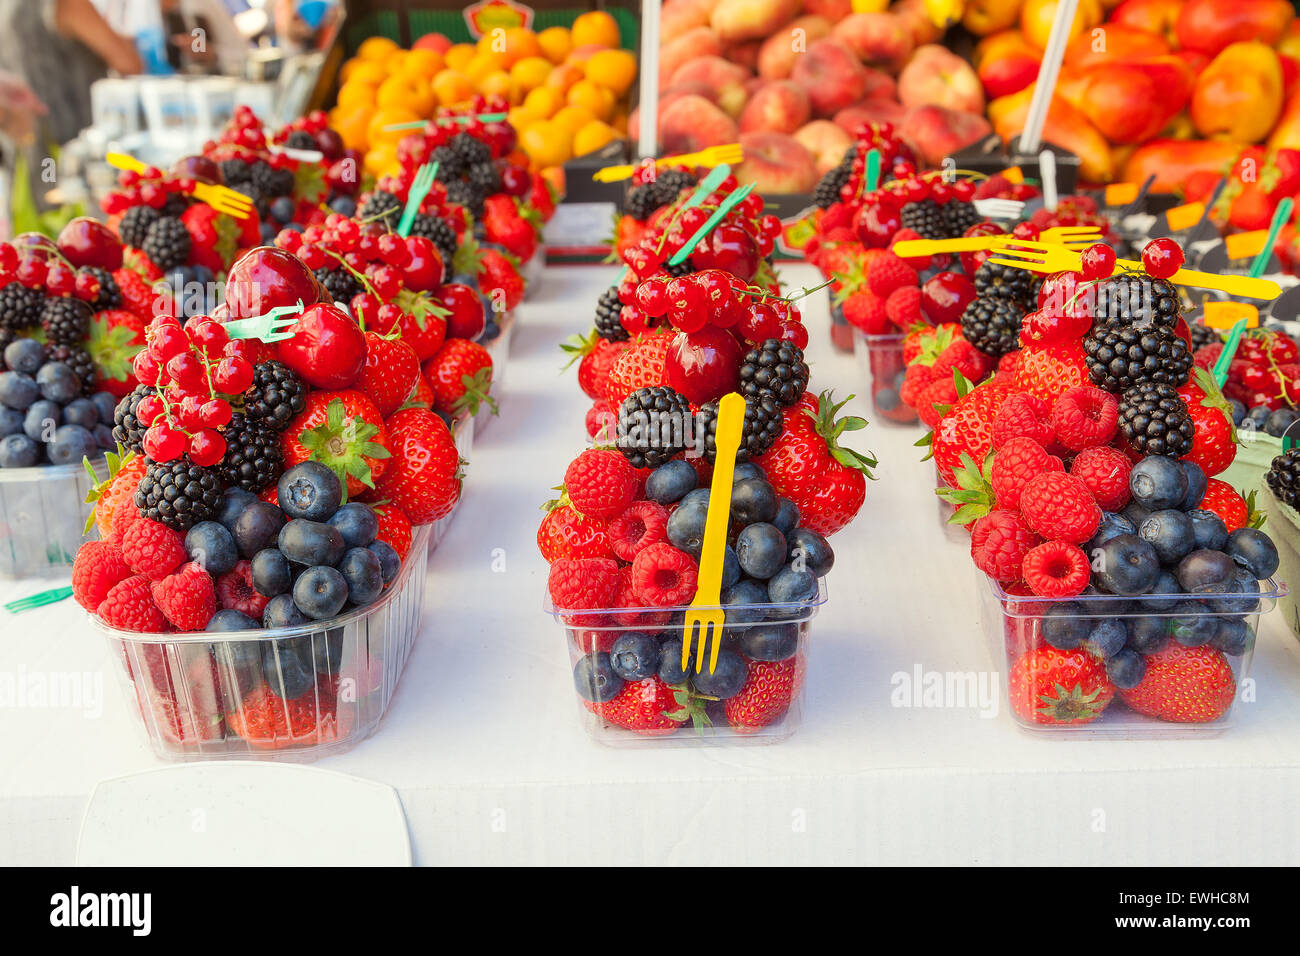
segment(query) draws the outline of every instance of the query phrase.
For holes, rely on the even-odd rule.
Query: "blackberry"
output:
[[[386,191],[376,189],[362,202],[358,210],[358,218],[364,221],[381,221],[391,229],[396,229],[403,209],[403,204],[397,196]]]
[[[195,524],[215,517],[222,501],[222,489],[221,482],[215,470],[194,464],[185,456],[163,463],[153,462],[148,465],[134,495],[134,503],[143,516],[179,531],[186,531]]]
[[[1129,443],[1143,455],[1161,455],[1177,458],[1187,454],[1192,447],[1194,424],[1186,404],[1173,385],[1165,383],[1147,383],[1127,389],[1121,396],[1119,410],[1119,424]]]
[[[225,185],[231,187],[238,183],[244,183],[249,182],[252,176],[252,169],[250,164],[241,159],[229,159],[221,161],[219,165]]]
[[[669,169],[657,175],[656,183],[667,197],[665,201],[672,201],[683,188],[696,186],[697,179],[687,171],[675,169]]]
[[[975,348],[991,356],[998,357],[1019,348],[1019,336],[1024,313],[1024,307],[1014,299],[981,294],[967,305],[961,317],[962,336]]]
[[[439,146],[434,149],[430,156],[430,161],[439,163],[435,177],[436,181],[448,184],[461,178],[465,170],[465,165],[455,151],[449,146]]]
[[[741,444],[736,456],[736,462],[744,462],[757,458],[770,449],[782,432],[783,424],[782,408],[771,394],[761,394],[755,397],[746,398]],[[716,457],[716,430],[718,403],[714,401],[701,405],[696,423],[698,432],[697,441],[702,438],[702,455],[709,464],[714,464]]]
[[[470,185],[488,195],[498,192],[500,188],[500,178],[495,166],[490,162],[478,163],[470,167],[468,174],[468,180]]]
[[[354,295],[364,291],[364,286],[350,271],[342,267],[332,269],[328,267],[324,267],[314,270],[315,276],[330,294],[336,302],[348,303]]]
[[[266,423],[250,420],[243,414],[235,412],[223,432],[227,445],[225,456],[215,469],[222,482],[229,486],[235,486],[257,494],[278,479],[283,469],[283,457],[278,432]]]
[[[923,239],[940,240],[950,237],[948,221],[943,207],[930,198],[919,201],[907,203],[901,208],[900,217],[902,227],[914,231]]]
[[[739,371],[740,385],[739,390],[747,399],[769,394],[782,406],[791,406],[797,402],[806,389],[809,377],[809,370],[805,362],[803,351],[792,343],[772,338],[746,353]]]
[[[1128,325],[1144,328],[1154,325],[1160,328],[1173,329],[1180,315],[1179,297],[1176,288],[1165,280],[1138,273],[1124,273],[1105,280],[1097,285],[1094,316],[1096,322]]]
[[[260,160],[252,165],[251,181],[258,190],[266,197],[275,197],[292,194],[294,186],[294,177],[292,171],[285,169],[277,169],[266,162]]]
[[[1182,338],[1161,329],[1106,325],[1095,328],[1082,340],[1090,380],[1099,387],[1112,392],[1121,392],[1134,386],[1149,383],[1164,383],[1179,387],[1187,382],[1193,362],[1192,356]]]
[[[1300,506],[1300,448],[1293,448],[1274,458],[1265,477],[1266,484],[1278,500],[1294,508]]]
[[[476,164],[491,162],[491,150],[487,143],[477,139],[468,133],[459,133],[451,141],[449,146],[454,155],[458,157],[464,167],[469,167]]]
[[[14,280],[0,289],[0,328],[14,332],[18,332],[36,325],[41,321],[41,316],[45,301],[45,296],[41,290],[28,287]]]
[[[180,219],[171,217],[161,217],[149,227],[142,249],[151,261],[159,268],[166,271],[185,264],[189,257],[191,246],[190,234]]]
[[[1216,331],[1198,322],[1188,324],[1194,350],[1213,344],[1222,343],[1223,340]]]
[[[683,452],[692,441],[693,416],[689,402],[683,395],[668,387],[660,386],[639,389],[631,393],[619,407],[616,444],[619,450],[635,468],[656,468]]]
[[[150,206],[144,205],[130,207],[123,215],[119,223],[119,236],[126,245],[138,248],[142,247],[146,237],[148,229],[159,217],[159,212]]]
[[[84,267],[81,271],[93,274],[100,284],[100,291],[94,300],[90,304],[93,312],[108,309],[118,309],[122,307],[123,300],[120,288],[112,274],[106,269],[90,266],[92,267]]]
[[[148,396],[156,394],[156,387],[140,384],[118,402],[114,414],[113,438],[116,443],[136,453],[142,453],[144,434],[147,426],[141,423],[137,417],[137,409],[141,400]]]
[[[308,150],[317,151],[317,143],[315,137],[310,133],[305,130],[297,130],[289,134],[285,142],[285,146],[291,149]]]
[[[624,341],[630,338],[629,333],[625,330],[620,321],[620,315],[622,304],[618,297],[617,286],[610,286],[599,297],[595,314],[595,327],[599,336],[604,339],[611,341]]]
[[[972,203],[953,200],[948,202],[942,207],[949,237],[960,237],[971,227],[984,221],[983,217],[979,215]]]
[[[436,215],[421,213],[417,213],[414,218],[410,234],[421,236],[430,240],[439,251],[445,267],[449,268],[457,248],[457,238],[455,230],[447,221]]]
[[[468,183],[462,180],[457,180],[447,184],[447,203],[464,206],[473,216],[477,221],[483,217],[483,194]]]
[[[250,421],[261,422],[275,431],[283,431],[294,417],[303,411],[306,402],[307,388],[295,373],[279,361],[270,360],[258,363],[254,367],[254,382],[243,394],[243,416]]]
[[[852,175],[852,165],[856,155],[855,147],[850,147],[839,164],[826,173],[819,181],[813,192],[813,201],[819,208],[826,209],[840,200],[840,193],[843,186],[848,183]]]
[[[663,267],[668,274],[673,277],[682,277],[691,274],[696,271],[689,258],[675,265],[665,261]]]
[[[1033,274],[1028,271],[1001,265],[986,260],[977,269],[973,279],[978,296],[993,296],[1011,299],[1023,304],[1028,304]]]
[[[233,189],[248,197],[253,203],[254,207],[258,212],[260,218],[264,219],[268,218],[270,204],[267,197],[259,187],[250,181],[236,184]]]
[[[90,306],[78,299],[70,297],[52,297],[46,299],[41,313],[40,322],[48,341],[54,344],[77,344],[86,340],[89,333],[89,324],[93,313]]]
[[[189,207],[190,203],[189,197],[181,193],[170,193],[159,211],[161,216],[178,218]]]
[[[624,210],[626,214],[639,221],[644,221],[660,205],[659,196],[651,182],[633,187],[628,191],[624,205]]]
[[[8,366],[3,359],[3,350],[19,337],[10,329],[0,326],[0,371],[8,370]]]
[[[76,375],[81,383],[81,391],[84,396],[93,395],[97,390],[98,376],[95,361],[87,350],[77,345],[58,344],[46,346],[46,361],[65,363]]]

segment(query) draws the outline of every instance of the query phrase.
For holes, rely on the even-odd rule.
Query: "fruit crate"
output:
[[[0,469],[0,577],[20,578],[69,571],[77,550],[85,537],[83,530],[94,506],[85,501],[92,484],[84,465],[38,465],[27,468]],[[102,456],[92,465],[100,480],[107,478],[107,464]]]
[[[1295,581],[1300,573],[1300,511],[1278,500],[1267,485],[1261,482],[1259,486],[1258,507],[1267,513],[1268,519],[1265,528],[1278,549],[1280,561],[1278,573],[1284,580]],[[1279,596],[1278,605],[1280,613],[1293,634],[1300,638],[1300,607],[1296,594],[1284,594]]]
[[[828,598],[824,579],[814,600],[799,604],[756,604],[721,608],[728,615],[722,647],[738,654],[749,674],[746,683],[757,678],[770,682],[769,695],[776,700],[760,727],[758,694],[744,690],[727,701],[712,699],[647,678],[629,682],[613,675],[622,687],[613,699],[598,703],[587,700],[578,690],[588,667],[601,654],[607,655],[619,639],[635,632],[660,641],[663,662],[680,653],[685,607],[655,608],[622,608],[597,611],[566,611],[549,604],[546,609],[563,626],[580,721],[589,735],[599,743],[616,747],[700,746],[745,743],[775,743],[790,737],[802,722],[802,693],[813,619]],[[666,720],[653,720],[657,726],[631,730],[626,723],[643,723],[627,716],[635,711],[673,712],[685,697],[702,714],[700,727],[689,717],[679,724]],[[783,656],[777,661],[755,660],[747,652]],[[733,726],[729,711],[734,713],[741,726]]]
[[[871,404],[876,420],[904,426],[919,424],[919,419],[915,410],[902,402],[899,392],[906,369],[903,353],[905,333],[869,335],[853,327],[854,353],[870,388]]]
[[[128,702],[138,713],[146,740],[157,756],[168,761],[240,758],[306,761],[348,750],[374,732],[384,716],[418,634],[424,606],[429,526],[417,528],[398,578],[375,604],[329,620],[296,627],[235,632],[194,632],[164,635],[134,633],[109,627],[92,614],[91,621],[105,635]],[[271,686],[290,699],[268,692]]]
[[[1259,581],[1260,593],[1178,594],[1127,597],[1100,593],[1063,600],[1013,594],[980,572],[976,573],[982,623],[994,667],[1004,667],[1007,706],[1015,723],[1026,731],[1048,735],[1134,737],[1197,737],[1220,732],[1231,724],[1237,695],[1249,677],[1260,618],[1288,594],[1287,586],[1275,577]],[[1092,641],[1097,627],[1112,620],[1124,626],[1128,648],[1138,635],[1158,651],[1144,657],[1146,668],[1136,689],[1122,690],[1110,683],[1099,661],[1084,669],[1076,664],[1081,655],[1051,646],[1073,643],[1088,628],[1085,644]],[[1059,696],[1063,681],[1080,698],[1071,707],[1094,707],[1103,699],[1108,700],[1097,717],[1087,721],[1057,723],[1032,715],[1051,704],[1044,695]],[[1076,659],[1068,666],[1059,660],[1068,653]]]

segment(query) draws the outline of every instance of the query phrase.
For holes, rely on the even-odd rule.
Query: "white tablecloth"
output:
[[[1217,737],[1171,740],[1044,739],[1016,730],[1002,703],[992,717],[975,708],[894,707],[895,674],[988,670],[968,555],[938,525],[930,466],[912,444],[921,431],[878,423],[850,437],[882,461],[858,521],[836,537],[829,603],[814,623],[802,729],[781,745],[617,751],[590,741],[579,726],[561,629],[541,612],[546,569],[533,544],[541,504],[584,439],[584,397],[556,344],[589,325],[597,295],[614,273],[609,267],[548,268],[537,296],[522,307],[499,419],[476,441],[462,509],[430,563],[425,626],[385,719],[371,740],[319,765],[395,786],[407,814],[417,863],[803,863],[1164,864],[1295,863],[1300,845],[1291,801],[1300,789],[1300,646],[1275,613],[1265,620],[1255,660],[1257,702],[1238,705],[1236,725]],[[82,811],[96,780],[159,766],[131,726],[103,645],[71,601],[15,617],[0,611],[0,673],[88,672],[103,682],[103,714],[68,708],[0,707],[0,861],[70,864]],[[825,293],[816,293],[806,308],[814,386],[864,391],[857,363],[829,349]],[[51,581],[0,584],[0,601],[35,592]],[[817,282],[808,266],[781,267],[792,287]]]

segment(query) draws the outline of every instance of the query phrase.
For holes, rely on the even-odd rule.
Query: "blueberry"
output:
[[[777,514],[770,522],[786,536],[788,541],[791,533],[798,525],[800,518],[798,507],[791,501],[785,498],[779,498]]]
[[[1148,517],[1151,511],[1134,501],[1130,501],[1122,510],[1121,515],[1133,525],[1135,529]]]
[[[1162,569],[1154,584],[1137,602],[1142,607],[1147,610],[1166,611],[1171,603],[1166,596],[1181,594],[1182,588],[1173,572]]]
[[[291,594],[285,593],[271,598],[263,610],[263,626],[269,628],[279,628],[299,626],[308,623],[308,620],[298,608]]]
[[[226,641],[213,645],[223,688],[235,698],[239,698],[263,682],[262,661],[262,641]],[[237,611],[224,610],[216,613],[209,623],[207,630],[226,630],[259,629],[263,624]],[[225,619],[233,622],[246,620],[252,623],[244,627],[213,627],[213,623],[224,615],[239,615]]]
[[[668,518],[666,532],[669,541],[676,547],[698,559],[701,552],[707,513],[707,501],[704,505],[683,501]]]
[[[330,207],[333,211],[350,218],[355,215],[357,208],[355,198],[345,195],[340,195],[330,201]]]
[[[358,502],[350,502],[343,505],[329,518],[328,523],[339,531],[348,548],[366,547],[377,539],[378,532],[378,519],[370,505]]]
[[[1137,527],[1123,514],[1103,511],[1097,530],[1084,547],[1085,552],[1089,555],[1107,541],[1122,534],[1137,534]]]
[[[646,497],[661,504],[668,504],[679,500],[696,488],[698,481],[698,473],[686,460],[674,459],[656,468],[647,478],[645,488]]]
[[[355,547],[346,551],[337,566],[347,585],[349,599],[354,605],[363,606],[371,603],[382,593],[384,585],[381,562],[378,556],[365,547]]]
[[[1225,552],[1236,562],[1247,569],[1258,579],[1270,578],[1276,571],[1280,560],[1278,550],[1267,534],[1256,528],[1243,527],[1233,531],[1228,537]]]
[[[30,338],[20,338],[10,343],[5,348],[3,354],[4,365],[13,371],[27,375],[34,375],[40,368],[44,361],[44,348],[40,342]]]
[[[872,396],[873,404],[878,411],[885,412],[892,411],[900,406],[901,400],[899,393],[895,389],[888,387],[882,387],[874,392]]]
[[[1293,428],[1297,421],[1300,421],[1300,414],[1289,408],[1284,407],[1271,412],[1264,424],[1263,429],[1268,435],[1280,438],[1286,436]]]
[[[742,527],[757,523],[771,523],[777,514],[778,502],[775,490],[765,479],[751,478],[737,482],[733,486],[730,511],[733,527]]]
[[[231,530],[242,557],[251,559],[257,552],[266,548],[276,546],[278,536],[285,524],[285,517],[282,511],[271,503],[258,500],[254,497],[243,509],[235,520]],[[221,510],[224,516],[225,508]]]
[[[1153,511],[1179,507],[1188,491],[1188,476],[1177,459],[1164,456],[1152,455],[1137,463],[1130,472],[1129,485],[1134,500],[1143,507]]]
[[[1211,642],[1214,647],[1231,656],[1240,656],[1249,648],[1254,636],[1248,624],[1241,618],[1226,617],[1218,619],[1217,630]]]
[[[710,488],[696,488],[684,495],[679,506],[695,506],[707,509],[710,498]]]
[[[1194,509],[1186,512],[1187,517],[1191,520],[1197,549],[1223,550],[1228,538],[1227,528],[1221,517],[1212,511],[1200,509]]]
[[[40,395],[40,389],[33,377],[29,375],[12,371],[0,372],[0,404],[21,411],[26,410]]]
[[[1159,617],[1144,616],[1128,619],[1128,648],[1143,654],[1152,654],[1158,652],[1167,644],[1169,635],[1166,619]]]
[[[742,653],[751,659],[765,661],[779,661],[793,657],[798,647],[799,631],[798,625],[789,623],[772,623],[770,624],[758,624],[737,630],[738,645]]]
[[[1121,598],[1114,595],[1106,594],[1090,584],[1079,594],[1079,600],[1084,602],[1086,607],[1086,599],[1092,597],[1104,597],[1103,603],[1097,606],[1097,610],[1092,613],[1106,613],[1118,615],[1131,613],[1138,602]]]
[[[382,577],[385,585],[390,584],[397,576],[400,570],[400,557],[394,548],[386,542],[377,540],[367,546],[380,560]]]
[[[75,372],[63,362],[47,362],[36,374],[35,380],[42,397],[66,405],[79,395],[81,390],[81,382]]]
[[[766,480],[766,476],[762,468],[751,462],[741,462],[734,465],[733,480],[733,484],[752,479],[761,479]]]
[[[12,434],[0,439],[0,468],[17,468],[34,466],[40,460],[40,447],[24,434]]]
[[[294,201],[289,196],[281,196],[271,202],[269,211],[271,216],[280,224],[284,224],[294,220],[296,209]]]
[[[91,432],[79,425],[67,424],[61,426],[55,431],[53,440],[47,443],[46,452],[49,459],[54,465],[78,464],[84,459],[97,455],[97,445]]]
[[[1117,687],[1123,689],[1132,689],[1140,683],[1145,673],[1146,665],[1144,659],[1140,653],[1132,649],[1123,649],[1107,659],[1105,665],[1108,678]]]
[[[293,576],[288,559],[276,548],[266,548],[256,553],[251,561],[251,571],[253,586],[258,593],[268,597],[272,597],[286,593],[293,584]]]
[[[1178,616],[1169,619],[1169,630],[1176,641],[1185,646],[1192,647],[1204,645],[1214,637],[1218,627],[1216,618],[1206,613],[1205,607],[1200,603],[1193,601],[1184,601],[1175,605],[1170,611]]]
[[[220,609],[212,616],[204,630],[227,632],[262,628],[261,623],[241,611],[233,609]],[[240,642],[233,645],[240,646]]]
[[[0,438],[13,434],[24,434],[24,423],[25,417],[23,413],[5,406],[0,406]]]
[[[768,589],[763,583],[749,579],[743,579],[737,584],[723,592],[721,596],[723,605],[727,608],[726,617],[729,623],[737,624],[758,622],[765,619],[767,612],[760,610],[733,610],[734,607],[770,604]]]
[[[348,587],[343,575],[333,567],[316,566],[308,569],[295,582],[292,593],[294,602],[304,615],[314,620],[322,620],[334,617],[341,611],[348,599]]]
[[[741,579],[741,570],[737,556],[730,544],[724,546],[724,554],[721,587],[725,589],[731,587]]]
[[[767,588],[769,599],[772,603],[803,605],[815,600],[819,592],[817,578],[809,571],[800,569],[793,562],[779,570],[768,582]]]
[[[112,451],[116,449],[117,444],[112,434],[112,429],[106,424],[100,423],[93,429],[92,433],[98,447],[106,451]]]
[[[620,693],[624,685],[624,680],[613,671],[609,654],[598,652],[581,658],[574,667],[573,676],[575,688],[580,696],[589,701],[597,703],[609,702]]]
[[[1173,564],[1195,549],[1195,537],[1192,523],[1183,512],[1171,509],[1167,509],[1154,512],[1143,522],[1138,531],[1140,537],[1152,545],[1162,564]]]
[[[1232,421],[1235,426],[1240,426],[1247,415],[1247,409],[1244,403],[1236,399],[1229,399]]]
[[[1230,590],[1234,579],[1235,566],[1231,557],[1221,551],[1203,549],[1191,552],[1179,563],[1176,573],[1180,584],[1188,593],[1224,593]]]
[[[1178,507],[1184,511],[1198,507],[1205,495],[1208,485],[1206,474],[1199,464],[1183,458],[1179,463],[1187,477],[1188,487],[1183,498]]]
[[[1095,624],[1084,643],[1089,652],[1103,659],[1111,657],[1120,651],[1126,644],[1128,637],[1127,626],[1122,618],[1106,618]]]
[[[253,502],[258,500],[254,494],[238,487],[232,487],[225,490],[219,504],[216,519],[221,524],[233,533],[236,521],[244,509]]]
[[[787,538],[788,556],[796,565],[804,568],[817,577],[822,577],[830,571],[834,563],[834,552],[824,536],[808,528],[796,528]]]
[[[313,648],[312,653],[314,670],[320,674],[338,674],[342,663],[344,628],[331,628],[322,635],[318,633],[312,635],[313,639]]]
[[[262,663],[267,685],[272,693],[286,700],[294,700],[306,693],[315,683],[315,672],[311,650],[312,635],[307,634],[294,637],[266,641],[263,648]]]
[[[280,507],[289,518],[303,518],[319,522],[326,521],[340,506],[343,490],[340,480],[333,470],[318,462],[307,460],[288,469],[281,475],[277,487],[278,500]]]
[[[1233,582],[1227,593],[1234,595],[1246,595],[1215,599],[1211,602],[1216,611],[1232,614],[1245,614],[1256,613],[1259,609],[1259,602],[1257,597],[1261,591],[1260,584],[1251,571],[1243,566],[1238,565],[1234,573]]]
[[[609,653],[610,665],[615,674],[626,681],[639,681],[650,677],[658,672],[660,663],[660,640],[640,631],[630,631],[621,634],[614,642]]]
[[[62,413],[59,405],[52,401],[42,399],[35,402],[28,408],[23,421],[23,429],[25,434],[34,441],[44,443],[53,439],[54,434],[61,422]]]
[[[93,430],[99,422],[98,412],[93,402],[87,398],[77,398],[63,407],[63,422],[78,425],[88,430]]]
[[[286,523],[279,533],[277,543],[280,550],[290,561],[309,566],[325,565],[331,567],[338,564],[346,549],[343,538],[337,529],[328,524],[303,518],[295,518]]]
[[[741,568],[752,577],[760,579],[768,579],[783,567],[787,554],[787,547],[784,535],[772,525],[764,522],[749,525],[741,531],[736,540],[736,552]]]
[[[700,694],[720,699],[726,699],[736,696],[744,686],[748,675],[748,667],[744,660],[734,651],[723,649],[719,651],[714,670],[710,672],[707,661],[701,672],[692,676],[694,687]]]
[[[1095,622],[1079,616],[1085,611],[1082,606],[1076,602],[1063,602],[1050,606],[1042,618],[1042,633],[1045,641],[1051,646],[1061,650],[1070,650],[1083,644],[1089,638]]]
[[[484,322],[483,329],[476,340],[480,344],[486,345],[499,337],[501,333],[501,327],[496,321],[494,317],[496,313],[492,311],[486,311],[487,317]]]
[[[674,685],[684,684],[693,668],[693,659],[685,672],[681,667],[682,637],[674,637],[665,640],[660,647],[659,651],[660,655],[657,674],[665,684]]]
[[[1247,420],[1251,422],[1255,430],[1262,430],[1268,418],[1272,414],[1272,409],[1265,405],[1261,405],[1251,409],[1247,416]]]
[[[226,574],[234,568],[239,558],[238,552],[233,535],[220,523],[213,521],[203,521],[191,527],[185,536],[184,546],[189,559],[198,563],[202,568],[215,577]]]
[[[1100,553],[1094,557],[1094,571],[1098,584],[1110,594],[1137,595],[1146,593],[1155,582],[1160,572],[1159,558],[1153,546],[1137,535],[1123,534],[1108,540],[1098,549]]]
[[[113,423],[117,401],[111,393],[104,391],[94,393],[90,398],[95,405],[101,423]]]

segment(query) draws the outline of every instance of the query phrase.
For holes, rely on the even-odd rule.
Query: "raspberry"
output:
[[[643,500],[634,502],[619,516],[608,523],[608,531],[611,547],[615,555],[623,561],[632,562],[644,548],[666,540],[667,511],[654,501]]]
[[[1075,544],[1059,540],[1052,540],[1036,546],[1024,555],[1022,571],[1025,582],[1035,594],[1046,597],[1063,598],[1075,596],[1086,588],[1090,579],[1090,566],[1086,554]]]
[[[72,569],[73,598],[88,611],[95,612],[113,586],[130,576],[131,572],[122,556],[121,549],[114,544],[98,541],[84,543],[77,552]]]
[[[1098,505],[1105,511],[1119,512],[1130,501],[1129,478],[1133,464],[1123,452],[1111,447],[1087,448],[1078,454],[1070,466],[1069,473],[1078,478],[1088,487]]]
[[[908,366],[905,375],[904,381],[899,390],[900,397],[905,404],[914,408],[919,407],[919,397],[924,388],[934,382],[937,378],[932,367],[916,363]]]
[[[872,258],[866,268],[866,285],[871,292],[882,299],[887,299],[896,290],[904,286],[919,286],[918,275],[915,269],[908,265],[898,256],[890,252],[885,252]]]
[[[127,565],[134,573],[147,575],[151,580],[160,580],[169,574],[187,558],[181,533],[155,521],[140,517],[124,530],[122,536],[122,553]]]
[[[555,607],[561,609],[589,609],[610,607],[616,597],[619,585],[618,563],[612,558],[591,558],[575,559],[559,558],[551,564],[548,580],[548,592]]]
[[[636,557],[632,565],[632,577],[634,592],[645,606],[662,607],[674,607],[688,604],[694,597],[697,585],[698,565],[689,555],[664,541],[644,548]]]
[[[916,410],[923,423],[933,429],[945,413],[939,407],[951,407],[958,399],[956,384],[952,378],[946,376],[937,379],[921,389],[917,398]]]
[[[886,313],[889,319],[901,329],[909,329],[917,323],[923,321],[920,308],[921,293],[919,287],[914,285],[907,285],[899,287],[889,294],[885,303]]]
[[[1020,498],[1020,510],[1030,528],[1049,539],[1058,539],[1077,544],[1087,541],[1094,533],[1099,523],[1101,513],[1086,484],[1078,478],[1063,473],[1049,472],[1031,478],[1023,488]]]
[[[616,433],[617,419],[617,410],[608,402],[602,399],[597,399],[586,414],[585,425],[589,437],[596,438],[600,436],[606,440],[612,440]],[[604,428],[604,436],[600,435]]]
[[[1065,471],[1062,462],[1043,448],[1038,442],[1026,437],[1016,437],[1007,441],[995,455],[990,474],[990,479],[998,507],[1015,510],[1019,507],[1020,496],[1025,485],[1033,478],[1044,473]]]
[[[887,313],[885,300],[868,291],[858,291],[845,298],[841,305],[844,318],[851,325],[868,335],[886,334],[894,329]]]
[[[151,592],[155,602],[169,622],[179,630],[186,631],[202,630],[216,611],[216,598],[211,577],[197,562],[187,562],[174,573],[152,584]]]
[[[97,609],[98,616],[107,625],[124,630],[154,633],[167,631],[167,620],[153,600],[150,580],[144,575],[138,574],[126,578],[111,588]]]
[[[222,609],[235,609],[257,620],[261,620],[263,612],[270,598],[257,592],[253,585],[250,560],[239,560],[231,571],[218,578],[216,584],[216,593]]]
[[[611,615],[615,623],[624,627],[650,629],[666,626],[671,619],[673,613],[669,610],[653,611],[639,609],[644,602],[637,596],[633,581],[633,571],[631,565],[619,568],[619,588],[613,603],[614,607],[633,610]]]
[[[564,485],[573,507],[588,517],[609,519],[620,515],[635,497],[637,485],[635,472],[624,456],[618,452],[609,450],[589,450],[583,452],[569,464],[565,474]]]
[[[135,508],[133,500],[123,502],[113,513],[111,536],[120,543],[127,529],[141,517],[139,511]]]
[[[1027,526],[1018,513],[1006,510],[995,510],[977,520],[971,529],[971,556],[978,569],[1000,582],[1012,582],[1021,578],[1023,558],[1040,540]]]
[[[1076,386],[1063,393],[1052,408],[1051,419],[1058,441],[1068,448],[1077,451],[1107,444],[1115,433],[1118,425],[1118,401],[1114,395],[1092,386]]]
[[[1050,408],[1043,399],[1024,393],[1018,393],[1008,397],[999,411],[993,423],[993,447],[998,450],[1009,440],[1015,437],[1022,436],[1032,439],[1044,448],[1048,447],[1055,441],[1055,433],[1051,423]]]

